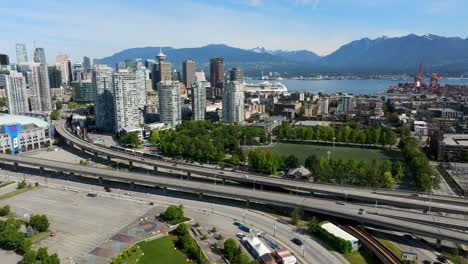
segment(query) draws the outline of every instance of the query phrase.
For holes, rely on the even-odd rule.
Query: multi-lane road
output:
[[[60,120],[56,125],[56,130],[64,139],[69,144],[97,155],[129,161],[132,166],[139,164],[156,168],[164,168],[174,173],[210,177],[243,183],[251,183],[258,187],[269,186],[304,192],[319,195],[327,195],[371,203],[384,204],[404,208],[427,210],[430,206],[432,211],[436,211],[457,214],[468,215],[468,199],[452,196],[431,195],[430,197],[411,192],[380,190],[332,185],[311,183],[311,182],[296,181],[275,177],[263,176],[249,172],[229,170],[223,170],[207,166],[196,165],[183,162],[173,162],[137,156],[108,148],[92,144],[76,137],[66,129],[64,120]]]
[[[468,234],[462,231],[458,231],[440,226],[438,221],[433,221],[429,223],[424,222],[422,223],[416,218],[409,216],[405,219],[400,219],[377,214],[381,212],[391,214],[391,210],[382,208],[378,209],[371,206],[359,205],[344,205],[338,204],[331,200],[319,199],[314,197],[293,195],[282,193],[256,190],[226,185],[176,179],[177,178],[160,177],[132,172],[120,171],[82,166],[80,165],[49,160],[20,156],[0,154],[0,159],[5,162],[22,166],[31,166],[71,173],[79,175],[99,177],[103,179],[162,188],[174,189],[186,192],[197,193],[202,197],[205,195],[215,196],[265,204],[295,208],[299,207],[305,210],[357,221],[368,224],[372,224],[397,230],[419,234],[424,236],[433,237],[464,243],[468,240]],[[363,208],[365,213],[358,214],[359,208]],[[456,222],[450,222],[452,225]]]

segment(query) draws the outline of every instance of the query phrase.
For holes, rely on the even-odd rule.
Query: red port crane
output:
[[[430,82],[429,87],[431,88],[431,92],[435,92],[438,89],[439,85],[438,81],[440,80],[440,75],[439,77],[438,73],[433,73],[430,79]]]
[[[419,69],[417,75],[416,74],[415,79],[414,88],[421,92],[423,87],[422,78],[423,66],[422,62],[419,66]]]

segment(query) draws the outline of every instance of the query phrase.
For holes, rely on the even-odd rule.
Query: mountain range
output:
[[[252,49],[243,49],[232,47],[222,44],[215,44],[192,48],[183,48],[161,47],[163,51],[167,56],[167,60],[173,63],[174,68],[180,70],[183,60],[190,59],[196,61],[198,69],[208,71],[209,59],[213,57],[223,57],[225,62],[225,68],[238,67],[242,68],[248,76],[260,76],[261,72],[278,72],[284,76],[291,76],[321,74],[362,74],[401,73],[414,74],[419,64],[423,62],[426,75],[436,71],[443,75],[452,75],[457,76],[468,73],[468,39],[456,37],[443,37],[429,34],[420,36],[412,34],[406,36],[390,38],[386,36],[374,39],[365,38],[351,42],[342,46],[334,52],[325,56],[320,56],[311,51],[305,50],[292,51],[278,50],[268,50],[263,47],[259,47]],[[105,58],[100,59],[98,63],[113,66],[118,62],[139,58],[144,59],[155,59],[155,55],[159,52],[160,47],[143,47],[127,49]]]

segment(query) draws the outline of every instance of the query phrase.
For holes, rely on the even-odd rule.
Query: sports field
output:
[[[297,144],[285,143],[275,143],[274,145],[267,148],[276,153],[282,155],[288,155],[292,154],[299,158],[300,162],[303,164],[305,159],[310,155],[316,155],[317,157],[326,156],[328,151],[331,151],[331,155],[337,159],[343,159],[347,160],[351,159],[373,161],[371,160],[399,159],[400,157],[394,153],[390,154],[389,153],[379,149],[370,149],[350,147],[340,146],[335,146],[334,151],[332,146],[320,145]]]
[[[145,254],[139,258],[138,264],[182,264],[186,263],[186,259],[184,254],[180,251],[174,248],[173,243],[171,236],[166,236],[147,242],[141,242],[136,245],[140,247],[140,250]]]

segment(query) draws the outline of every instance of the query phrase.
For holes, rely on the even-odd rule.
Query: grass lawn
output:
[[[41,240],[48,237],[49,236],[49,232],[47,231],[43,232],[41,232],[36,234],[31,237],[31,240],[33,244],[35,244]]]
[[[343,255],[347,261],[351,264],[380,264],[381,262],[373,253],[366,248],[364,247],[360,247],[362,248],[358,251],[354,251]]]
[[[6,181],[8,182],[3,182],[0,184],[0,188],[7,186],[15,182],[13,181]]]
[[[2,200],[7,199],[19,194],[24,193],[31,190],[37,189],[39,187],[24,187],[26,188],[18,189],[17,189],[13,191],[0,196],[0,200]]]
[[[327,151],[332,151],[333,146],[317,145],[302,144],[282,143],[277,143],[268,148],[275,153],[282,155],[288,155],[292,154],[299,158],[300,162],[303,164],[307,156],[314,154],[318,157],[327,156]],[[380,160],[400,158],[393,155],[387,155],[384,150],[376,149],[370,149],[350,147],[339,146],[335,146],[335,151],[331,155],[338,159],[345,159],[347,160],[352,159],[372,161],[373,159]]]
[[[138,264],[182,264],[186,263],[185,254],[178,250],[174,248],[173,244],[173,240],[171,236],[165,236],[158,239],[147,242],[141,242],[136,245],[140,247],[140,250],[145,254],[139,259]]]
[[[402,252],[396,245],[389,241],[385,239],[378,237],[373,237],[377,240],[389,250],[398,258],[401,259],[402,253]]]

